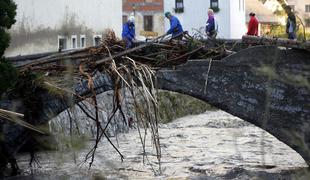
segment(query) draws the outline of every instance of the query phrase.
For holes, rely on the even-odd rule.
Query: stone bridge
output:
[[[302,50],[286,50],[273,46],[256,46],[239,52],[219,61],[205,60],[191,60],[175,69],[162,69],[157,72],[157,83],[159,89],[167,90],[189,95],[204,101],[229,113],[245,120],[265,130],[298,152],[310,166],[310,60],[310,53]],[[37,97],[43,100],[38,107],[36,117],[28,117],[28,119],[36,119],[43,123],[48,121],[78,101],[72,97],[66,100],[57,98],[45,91],[37,92]],[[8,141],[6,148],[11,152],[17,152],[27,138],[26,131],[21,127],[14,125],[8,125],[3,128]],[[113,86],[110,78],[103,73],[95,78],[95,89],[97,94],[107,91],[112,90]],[[0,103],[0,107],[6,109],[17,110],[21,113],[25,113],[23,104],[18,100],[4,100]],[[75,91],[82,96],[90,94],[89,90],[87,87],[87,82],[75,85]],[[7,126],[12,126],[19,129],[21,133],[16,133],[16,130],[12,130]]]

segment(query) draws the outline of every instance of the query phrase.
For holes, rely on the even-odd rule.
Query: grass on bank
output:
[[[215,110],[217,109],[208,104],[202,101],[195,98],[191,97],[190,96],[172,92],[162,91],[163,92],[159,92],[159,110],[160,122],[163,123],[168,123],[176,119],[189,115],[194,115],[203,113],[208,110]]]

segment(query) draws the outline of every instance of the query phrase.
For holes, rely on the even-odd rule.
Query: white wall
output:
[[[220,11],[215,14],[218,24],[219,28],[219,32],[218,37],[221,38],[241,38],[244,33],[245,35],[245,13],[244,8],[239,12],[239,0],[219,0],[219,5]],[[207,11],[210,6],[210,0],[184,0],[184,13],[174,13],[175,4],[175,0],[164,0],[164,8],[165,12],[169,11],[179,18],[184,30],[189,31],[190,35],[196,32],[192,29],[197,29],[204,28],[208,18]],[[170,26],[169,20],[165,18],[165,29],[168,30]],[[240,0],[241,1],[245,0]]]
[[[164,12],[162,12],[154,14],[154,27],[153,31],[159,33],[157,34],[161,35],[165,33],[164,22]]]
[[[232,18],[230,16],[231,10],[230,5],[230,1],[232,0],[219,0],[219,7],[220,11],[219,12],[215,14],[218,24],[218,28],[219,30],[218,34],[218,38],[232,38],[231,35],[231,20]]]
[[[49,51],[56,51],[58,46],[57,39],[58,35],[64,35],[71,39],[71,35],[77,35],[78,42],[81,35],[86,35],[87,45],[90,45],[94,34],[102,34],[105,29],[113,29],[120,38],[122,27],[122,0],[43,0],[14,0],[18,6],[16,19],[17,21],[10,31],[12,35],[12,42],[10,47],[6,53],[7,56],[14,55],[19,55],[44,52]]]
[[[245,5],[246,1],[244,0],[229,0],[230,4],[230,38],[234,39],[238,39],[242,38],[242,34],[243,35],[247,32],[246,23]]]
[[[35,30],[40,27],[44,26],[49,27],[60,27],[65,18],[66,14],[75,16],[81,24],[82,23],[89,28],[94,29],[98,31],[102,31],[106,28],[112,28],[119,31],[119,24],[116,22],[121,22],[121,14],[122,8],[121,0],[58,0],[13,0],[18,4],[17,15],[16,17],[18,22],[27,19],[30,25],[31,30]]]

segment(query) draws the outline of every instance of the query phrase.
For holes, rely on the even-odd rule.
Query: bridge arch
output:
[[[173,70],[159,70],[157,73],[158,88],[161,89],[186,94],[206,102],[214,106],[255,125],[265,130],[300,154],[310,166],[310,155],[309,151],[310,147],[310,89],[309,85],[310,73],[310,54],[305,52],[294,50],[282,50],[277,47],[271,46],[259,46],[243,50],[220,61],[202,60],[191,60]],[[54,117],[79,100],[73,97],[65,100],[43,91],[39,96],[44,100],[40,114],[41,121],[47,121]],[[94,80],[95,89],[97,94],[114,89],[111,78],[105,74],[99,74]],[[75,91],[82,96],[90,94],[86,81],[81,83],[75,86]],[[206,87],[206,79],[208,83]]]

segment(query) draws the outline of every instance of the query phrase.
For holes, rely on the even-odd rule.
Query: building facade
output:
[[[5,56],[13,56],[39,53],[56,51],[60,49],[66,50],[71,49],[82,48],[99,44],[105,30],[110,29],[114,30],[116,34],[120,37],[122,26],[122,0],[47,0],[14,0],[17,5],[17,12],[16,19],[17,21],[10,31],[11,37],[11,42],[10,46],[6,51]]]
[[[123,22],[124,24],[127,20],[129,16],[133,15],[135,16],[135,20],[136,32],[137,39],[144,39],[148,34],[156,36],[156,35],[160,35],[164,33],[164,15],[163,0],[123,0]]]
[[[183,29],[191,34],[195,34],[199,30],[203,31],[207,21],[208,17],[207,12],[209,8],[215,9],[216,13],[215,14],[218,26],[218,38],[240,39],[246,32],[245,7],[245,0],[164,0],[164,10],[172,12],[176,16],[178,17],[183,26]],[[169,29],[169,22],[166,18],[165,23],[165,30]]]

